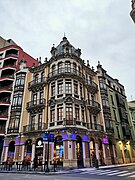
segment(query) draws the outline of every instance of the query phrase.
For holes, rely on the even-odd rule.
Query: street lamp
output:
[[[43,141],[46,141],[47,143],[47,167],[45,171],[46,172],[50,172],[49,167],[49,142],[54,142],[54,134],[50,134],[49,130],[48,132],[43,133]],[[45,160],[46,162],[46,157]]]

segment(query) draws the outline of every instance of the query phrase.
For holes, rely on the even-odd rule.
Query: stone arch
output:
[[[15,141],[11,141],[9,144],[8,151],[8,157],[11,157],[13,159],[14,158],[15,148]]]
[[[78,134],[76,137],[76,151],[77,163],[78,167],[83,167],[84,166],[83,159],[83,152],[82,139]]]
[[[109,145],[109,148],[111,159],[112,164],[115,164],[115,162],[113,150],[113,145],[112,140],[109,139],[108,141]]]
[[[27,139],[25,143],[24,157],[27,157],[27,159],[31,160],[32,152],[32,140],[31,139]]]
[[[99,157],[98,161],[99,159],[99,164],[102,165],[104,165],[104,161],[103,150],[102,145],[102,141],[99,137],[98,142],[98,153]]]
[[[95,140],[92,136],[90,139],[90,166],[94,166],[96,156],[95,147]]]

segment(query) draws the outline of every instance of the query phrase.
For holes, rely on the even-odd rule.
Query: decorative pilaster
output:
[[[96,157],[99,161],[99,156],[98,147],[98,143],[95,143],[95,149],[96,153]]]
[[[33,143],[32,146],[32,155],[31,160],[33,163],[33,161],[35,157],[35,143]]]
[[[84,167],[90,167],[90,153],[89,146],[89,142],[84,141],[83,143],[82,141],[83,153],[83,159]]]

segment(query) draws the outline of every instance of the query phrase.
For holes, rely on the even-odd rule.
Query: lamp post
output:
[[[45,171],[46,172],[50,172],[49,167],[49,148],[50,150],[49,146],[49,142],[54,142],[54,134],[50,134],[49,130],[47,133],[46,131],[43,135],[43,141],[46,141],[47,143],[47,167]],[[45,157],[45,162],[46,160],[46,156]],[[46,153],[44,154],[46,155]]]
[[[48,135],[47,148],[47,167],[45,171],[46,172],[50,172],[49,167],[49,135],[50,135],[48,131]]]

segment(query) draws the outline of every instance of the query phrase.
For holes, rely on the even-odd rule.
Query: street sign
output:
[[[43,141],[48,141],[48,134],[47,133],[43,133],[42,137],[43,139]]]
[[[43,138],[43,142],[44,141],[54,142],[54,134],[43,133],[42,138]]]
[[[54,134],[49,134],[49,140],[50,142],[54,142]]]

